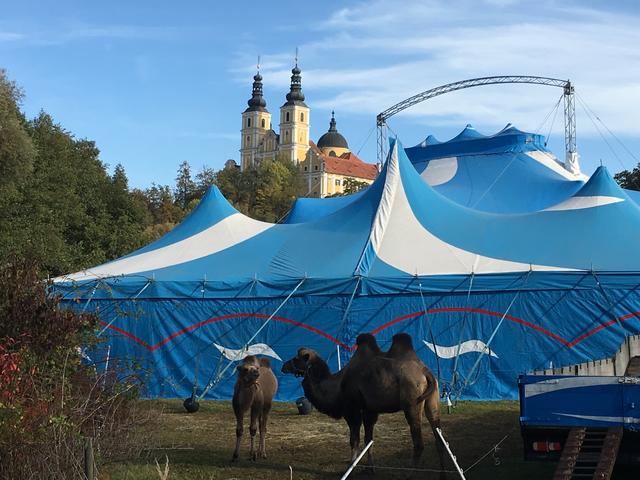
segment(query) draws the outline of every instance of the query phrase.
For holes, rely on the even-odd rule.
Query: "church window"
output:
[[[315,165],[314,170],[318,170],[318,165]]]
[[[308,169],[308,168],[306,165],[304,168],[304,171],[307,171]]]
[[[247,127],[251,127],[251,118],[247,118]]]
[[[335,185],[338,186],[342,185],[341,184],[341,180],[340,179],[336,179],[335,181]]]
[[[334,157],[336,157],[336,155],[335,151],[331,150],[329,153],[329,156]]]
[[[285,115],[285,121],[288,122],[289,122],[290,119],[289,112],[286,112]]]
[[[304,112],[301,112],[300,117],[300,121],[303,122],[304,122]]]
[[[264,128],[265,128],[266,123],[265,119],[262,119],[261,122],[261,127]]]
[[[247,136],[246,139],[246,144],[249,145],[250,143],[250,136]]]

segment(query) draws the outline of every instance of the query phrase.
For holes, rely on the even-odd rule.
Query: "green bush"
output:
[[[97,320],[94,316],[59,309],[59,298],[47,295],[47,284],[40,280],[36,266],[32,262],[14,261],[0,267],[0,478],[23,479],[35,478],[60,479],[83,478],[83,447],[86,437],[93,437],[97,461],[106,461],[119,455],[138,442],[132,438],[141,420],[136,404],[137,383],[134,378],[117,379],[117,373],[106,376],[103,372],[104,366],[86,364],[82,359],[82,348],[94,344]]]

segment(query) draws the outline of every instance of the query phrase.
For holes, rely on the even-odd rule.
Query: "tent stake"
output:
[[[456,456],[452,452],[448,442],[444,438],[441,428],[437,426],[436,431],[440,439],[449,455],[459,475],[462,480],[466,480],[463,471],[457,462]]]
[[[349,468],[341,478],[340,480],[345,480],[350,474],[358,463],[363,457],[364,455],[367,451],[372,445],[373,444],[373,440],[371,440],[363,449],[358,456],[352,463]]]

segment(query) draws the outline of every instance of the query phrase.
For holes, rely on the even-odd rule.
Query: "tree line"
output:
[[[206,166],[195,174],[187,161],[179,165],[174,186],[153,184],[145,189],[130,188],[124,167],[118,163],[111,174],[108,167],[100,158],[100,152],[94,141],[77,138],[42,110],[34,119],[27,119],[21,108],[24,94],[21,88],[8,78],[5,70],[0,70],[0,263],[13,257],[34,259],[48,275],[57,275],[96,265],[123,255],[158,238],[179,223],[195,206],[210,185],[216,184],[228,200],[241,212],[259,220],[277,222],[285,216],[295,198],[306,193],[296,166],[282,158],[261,162],[259,166],[241,171],[233,165],[216,171]]]

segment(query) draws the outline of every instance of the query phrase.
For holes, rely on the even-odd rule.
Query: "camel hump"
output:
[[[415,352],[411,336],[405,333],[398,333],[393,336],[391,348],[389,350],[386,355],[391,358],[402,360],[419,360]]]
[[[372,351],[372,352],[378,354],[382,352],[378,345],[376,338],[370,333],[363,333],[358,335],[356,339],[356,344],[359,349],[365,347]]]
[[[271,363],[268,357],[262,357],[260,359],[259,357],[259,362],[260,366],[267,368],[271,368]]]
[[[412,341],[412,337],[406,333],[396,333],[392,338],[392,346],[395,345],[404,349],[413,351],[414,349]]]

